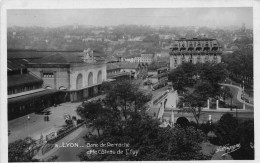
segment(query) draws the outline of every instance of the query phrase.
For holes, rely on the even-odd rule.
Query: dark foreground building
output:
[[[16,60],[8,60],[8,116],[8,120],[10,120],[34,112],[39,112],[46,108],[51,106],[56,105],[62,102],[62,92],[55,90],[47,90],[42,88],[43,83],[42,79],[29,72],[25,65],[28,60],[18,59]]]

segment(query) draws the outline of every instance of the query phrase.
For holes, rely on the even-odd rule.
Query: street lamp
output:
[[[243,93],[242,91],[243,95],[243,110],[245,110],[245,100],[244,87],[244,79],[243,82],[243,91],[242,89]]]

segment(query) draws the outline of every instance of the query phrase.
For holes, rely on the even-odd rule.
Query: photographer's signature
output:
[[[216,152],[216,153],[219,152],[224,151],[225,153],[221,155],[223,156],[227,154],[235,151],[239,149],[240,149],[241,145],[239,144],[234,145],[230,146],[229,145],[229,144],[226,145],[217,147]]]

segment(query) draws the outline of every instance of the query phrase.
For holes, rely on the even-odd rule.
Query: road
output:
[[[47,160],[53,156],[58,156],[57,160],[54,161],[58,161],[61,162],[76,161],[80,161],[78,154],[79,154],[86,149],[87,149],[85,143],[86,142],[83,138],[87,133],[91,131],[91,129],[85,127],[85,125],[84,125],[78,129],[72,133],[71,133],[67,136],[56,143],[54,144],[58,144],[60,146],[66,143],[71,144],[70,146],[66,147],[60,147],[55,149],[55,148],[50,151],[44,155],[43,159],[46,160]],[[78,147],[75,146],[78,145]],[[96,133],[95,131],[94,134]]]
[[[147,110],[148,115],[152,116],[153,117],[158,117],[159,110],[161,106],[161,104],[159,103],[156,105],[151,105],[148,111]],[[167,85],[166,87],[163,87],[159,89],[152,91],[151,92],[153,96],[152,97],[152,101],[153,101],[159,97],[167,90],[168,90],[168,89]]]
[[[16,119],[9,121],[8,122],[8,129],[11,130],[11,135],[9,135],[8,140],[9,143],[19,139],[24,139],[24,138],[29,136],[35,139],[39,139],[42,133],[43,137],[44,136],[56,130],[65,124],[64,115],[65,114],[70,114],[71,116],[75,116],[78,118],[80,118],[75,111],[77,108],[81,103],[77,102],[79,103],[63,103],[60,105],[56,107],[51,107],[46,110],[51,110],[51,114],[49,116],[50,121],[44,121],[44,115],[41,115],[33,113],[29,115],[31,120],[27,120],[27,116],[20,117]]]
[[[232,92],[233,96],[233,104],[237,106],[239,107],[237,108],[243,108],[243,100],[241,98],[242,90],[243,89],[239,87],[234,85],[227,84],[223,84],[221,85],[227,86],[229,87],[231,92]],[[254,106],[252,104],[246,103],[245,104],[245,109],[248,110],[254,110]],[[230,103],[230,98],[229,98],[225,100],[227,101],[226,102]]]
[[[235,109],[232,110],[234,111],[230,111],[230,109],[209,110],[202,111],[201,118],[200,116],[200,121],[201,123],[206,122],[209,120],[209,115],[211,115],[213,121],[216,121],[220,119],[222,115],[228,112],[232,114],[233,114],[234,117],[238,116],[236,117],[247,119],[253,119],[254,117],[254,111],[252,106],[248,106],[251,104],[247,105],[246,106],[246,110],[243,110],[239,109],[237,113],[237,110]],[[173,92],[170,92],[168,95],[167,99],[166,108],[162,118],[170,120],[171,118],[172,113],[171,111],[173,107],[174,109],[174,119],[175,123],[177,119],[179,117],[185,117],[189,120],[191,120],[195,122],[195,120],[192,114],[190,113],[178,113],[178,111],[175,106],[176,106],[176,97],[175,97]],[[241,106],[238,108],[243,108],[242,107],[241,99],[239,99],[241,96],[241,89],[239,89],[236,87],[230,86],[230,88],[232,92],[234,97],[233,100],[233,104],[236,105]]]
[[[77,155],[85,149],[87,148],[77,147],[61,147],[63,148],[55,149],[54,149],[45,154],[44,160],[46,160],[56,155],[59,158],[55,161],[76,161],[80,161],[78,156]],[[57,144],[61,144],[63,142],[77,144],[80,146],[85,146],[85,141],[83,138],[87,133],[91,131],[93,133],[91,130],[87,128],[83,127],[81,127],[58,142],[57,143]],[[150,92],[153,94],[153,98],[155,98],[159,96],[168,89],[166,88],[168,87],[163,87],[163,88]],[[94,132],[95,135],[97,133],[95,132]],[[158,110],[157,111],[158,113]]]

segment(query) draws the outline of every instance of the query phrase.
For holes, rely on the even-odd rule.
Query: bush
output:
[[[77,119],[77,124],[79,124],[85,121],[82,119]]]
[[[254,159],[254,147],[252,147],[254,144],[254,121],[250,120],[242,122],[238,122],[236,118],[235,118],[230,114],[228,113],[223,115],[216,125],[215,130],[214,128],[217,138],[211,141],[214,144],[218,145],[223,146],[227,144],[232,145],[240,144],[241,147],[237,150],[231,153],[231,155],[234,159],[239,160],[250,160]]]
[[[65,120],[66,125],[71,125],[73,123],[72,120]]]

